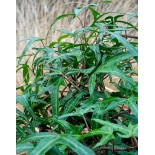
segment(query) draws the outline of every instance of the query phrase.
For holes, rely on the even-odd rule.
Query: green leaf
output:
[[[91,7],[88,7],[88,8],[92,13],[94,20],[95,22],[98,17],[99,15],[100,17],[100,13],[95,10]]]
[[[79,50],[75,50],[74,48],[74,51],[69,53],[64,53],[51,58],[49,58],[49,61],[48,59],[47,64],[52,62],[57,59],[63,59],[67,58],[71,56],[77,56],[77,57],[81,55],[82,53],[83,52]]]
[[[105,63],[106,63],[106,65],[112,66],[113,65],[117,65],[117,63],[119,63],[123,61],[133,57],[137,55],[133,54],[133,53],[122,52],[124,53],[120,53],[116,55],[111,57],[108,59],[107,59]]]
[[[67,114],[71,112],[72,112],[72,111],[76,106],[78,103],[80,99],[78,98],[73,98],[71,99],[66,103],[65,108],[63,111],[63,114]]]
[[[79,155],[95,155],[93,151],[76,140],[70,136],[68,135],[61,135],[49,133],[36,133],[32,135],[31,135],[27,138],[25,140],[21,140],[22,143],[25,142],[40,140],[40,141],[36,147],[30,152],[30,155],[42,155],[44,154],[52,148],[57,144],[67,145],[69,147],[76,153]]]
[[[71,14],[65,14],[61,15],[54,19],[54,20],[51,24],[46,36],[46,38],[47,38],[50,31],[50,30],[55,23],[61,19],[62,19],[66,17],[70,17],[69,16],[75,17],[75,14],[73,13]]]
[[[113,128],[107,126],[103,126],[103,127],[98,129],[92,130],[90,132],[83,135],[78,138],[81,139],[94,136],[101,135],[102,135],[102,139],[99,141],[101,142],[99,142],[92,148],[95,148],[102,145],[106,144],[109,140],[111,140],[115,138],[113,134]]]
[[[104,0],[101,2],[97,2],[100,3],[112,3],[112,1],[110,0]]]
[[[114,21],[117,22],[118,19],[124,16],[125,15],[122,14],[118,15],[114,17]]]
[[[98,67],[98,68],[95,73],[97,74],[98,73],[109,73],[118,77],[126,81],[127,82],[131,83],[132,85],[133,83],[133,79],[125,74],[124,72],[119,69],[115,66],[114,65],[112,66],[107,65],[109,64],[105,65],[107,64],[103,65],[105,64],[101,65]]]
[[[122,23],[127,25],[131,27],[132,28],[133,28],[138,31],[138,28],[130,23],[129,22],[117,20],[116,22],[118,23]]]
[[[88,83],[89,91],[89,92],[91,96],[94,92],[95,84],[96,78],[96,74],[95,73],[91,75]]]
[[[39,143],[29,154],[30,155],[43,155],[47,152],[53,147],[60,141],[60,137],[59,136],[53,139],[54,138],[47,138],[49,139],[46,138],[42,139]]]
[[[101,53],[99,48],[99,44],[95,44],[97,45],[93,45],[89,46],[91,50],[95,53],[95,58],[96,56],[97,63],[99,63],[101,58]]]
[[[49,59],[50,58],[46,55],[44,55],[36,59],[33,63],[33,72],[37,67],[38,69],[38,66],[42,63],[44,63],[42,62]]]
[[[136,103],[136,101],[132,95],[127,101],[128,103],[128,105],[132,112],[137,118],[138,116],[138,107]]]
[[[133,129],[133,134],[134,136],[138,136],[138,124],[136,124]]]
[[[93,109],[97,106],[95,105],[85,105],[81,107],[76,109],[76,112],[65,114],[64,114],[60,116],[59,115],[59,119],[63,119],[73,116],[80,116],[84,115],[84,114],[89,112],[93,112]]]
[[[68,134],[72,132],[72,127],[71,129],[70,123],[66,122],[68,121],[62,120],[56,120],[58,121],[54,121],[59,124],[65,129],[65,133],[69,133]]]
[[[19,134],[23,137],[26,137],[26,134],[23,130],[18,124],[17,122],[16,125],[16,129]]]
[[[128,131],[128,133],[127,134],[123,134],[117,133],[117,135],[123,138],[129,138],[134,136],[138,136],[138,124],[134,125],[131,124],[131,121],[128,125],[128,127],[126,128]]]
[[[39,95],[41,95],[51,90],[52,85],[49,85],[45,87],[41,87],[39,90]]]
[[[105,110],[105,111],[114,109],[116,107],[121,104],[125,104],[126,100],[127,99],[121,98],[116,98],[116,100],[110,103],[110,104]]]
[[[59,151],[58,147],[55,146],[52,148],[47,152],[46,151],[46,155],[64,155]]]
[[[71,34],[70,35],[73,33],[68,30],[64,29],[60,29],[59,31],[63,34],[69,34],[67,35]]]
[[[80,139],[81,139],[94,136],[97,135],[103,135],[101,136],[106,135],[112,135],[113,133],[113,129],[107,126],[103,126],[102,128],[92,130],[88,133],[84,134],[81,136],[80,135]]]
[[[103,125],[111,127],[113,130],[118,131],[124,134],[129,134],[130,130],[126,127],[124,127],[120,125],[116,124],[106,121],[105,121],[98,119],[92,119],[95,121]]]
[[[48,138],[52,138],[52,139],[57,137],[58,135],[55,133],[45,132],[41,132],[39,133],[35,133],[30,135],[23,139],[19,141],[20,144],[23,143],[34,141],[38,141],[39,139]]]
[[[138,123],[138,119],[135,115],[127,114],[122,114],[121,117],[125,118],[134,124],[137,124]]]
[[[79,16],[80,12],[85,8],[83,7],[79,8],[74,8],[74,12],[76,16]]]
[[[77,18],[78,15],[79,17],[79,15],[83,9],[88,8],[90,7],[88,6],[98,6],[94,3],[90,3],[92,4],[89,4],[79,8],[74,8],[74,12]]]
[[[33,144],[17,144],[16,147],[16,151],[17,153],[24,152],[30,150],[32,150],[34,148]]]
[[[54,53],[55,52],[52,48],[46,47],[42,50],[48,55],[46,56],[51,57]]]
[[[16,110],[17,116],[21,117],[21,118],[27,122],[29,122],[29,120],[27,116],[25,115],[24,114],[24,113],[17,109]]]
[[[120,42],[128,49],[131,54],[136,54],[134,55],[138,56],[138,50],[130,43],[124,38],[121,36],[119,34],[107,31],[106,32],[110,34],[116,38],[117,38],[119,42]]]
[[[29,77],[30,79],[29,74],[29,65],[25,64],[21,65],[23,66],[23,74],[24,82],[27,83],[29,82]]]
[[[21,56],[19,58],[18,63],[19,65],[22,59],[25,55],[28,50],[33,43],[37,41],[41,41],[45,39],[37,37],[32,37],[30,38],[26,38],[20,41],[21,42],[26,40],[30,40],[29,41],[25,47],[23,51]]]
[[[58,43],[62,42],[62,40],[67,38],[72,35],[70,34],[65,34],[67,35],[60,36],[58,39]]]
[[[95,118],[99,119],[103,119],[103,117],[105,112],[104,108],[105,110],[105,105],[101,103],[97,103],[97,104],[93,112],[92,118],[91,119]],[[95,129],[99,128],[100,124],[99,126],[99,123],[92,121],[91,120],[92,128],[93,129]]]
[[[65,134],[76,134],[82,131],[83,127],[83,125],[75,126],[64,120],[61,120],[59,119],[55,121],[57,123],[61,125],[65,130]]]
[[[74,74],[78,73],[82,73],[87,75],[87,74],[91,73],[94,69],[96,67],[93,66],[87,69],[80,69],[74,68],[70,68],[66,71],[66,75]]]
[[[106,135],[102,137],[100,141],[100,142],[97,143],[93,148],[93,149],[97,147],[102,146],[108,142],[109,141],[113,139],[114,139],[116,138],[112,135]]]
[[[33,96],[33,97],[30,98],[30,101],[34,103],[38,103],[39,104],[40,103],[46,105],[47,105],[47,102],[41,99],[37,99],[39,98]]]
[[[101,41],[102,43],[104,32],[105,31],[103,25],[100,23],[95,23],[95,24],[99,29],[100,30],[99,33],[99,43]]]
[[[51,95],[52,107],[52,115],[58,115],[59,106],[59,102],[58,95],[60,85],[64,85],[65,83],[64,84],[64,79],[65,78],[61,77],[57,80],[56,80],[54,85],[51,85],[51,93],[50,97]]]
[[[17,103],[21,103],[19,104],[23,105],[24,108],[26,108],[26,110],[30,112],[33,116],[35,115],[29,104],[29,102],[27,100],[27,95],[20,95],[22,96],[17,96],[16,99]]]
[[[72,136],[67,135],[69,136],[62,136],[62,142],[61,143],[66,145],[72,149],[76,154],[77,152],[77,155],[95,155],[95,153],[90,149],[79,142],[71,137]]]

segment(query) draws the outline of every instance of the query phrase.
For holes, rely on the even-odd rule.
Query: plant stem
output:
[[[72,81],[66,76],[62,73],[62,76],[69,82],[79,91],[81,91],[80,88],[79,88],[75,85],[73,81]]]
[[[82,116],[84,120],[86,126],[88,130],[89,132],[90,130],[90,129],[87,122],[85,117],[84,114]]]

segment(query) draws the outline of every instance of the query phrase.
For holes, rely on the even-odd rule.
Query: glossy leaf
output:
[[[48,62],[47,60],[47,64],[52,62],[57,59],[62,59],[67,58],[71,56],[77,56],[77,57],[81,55],[81,51],[79,50],[74,50],[74,52],[66,53],[61,54],[52,58],[49,58]]]
[[[98,17],[100,16],[100,13],[95,10],[91,7],[89,5],[88,9],[92,12],[94,20],[95,22],[97,18]]]
[[[25,107],[27,111],[29,111],[34,117],[34,113],[30,106],[28,101],[27,100],[27,95],[23,95],[21,96],[17,96],[16,99],[17,103],[21,103],[19,104],[23,105],[24,109]]]
[[[52,155],[50,154],[55,155],[63,155],[58,148],[58,147],[55,146],[53,147],[47,152],[46,151],[46,155]]]
[[[91,75],[88,83],[89,91],[90,95],[92,95],[94,91],[95,87],[96,75],[95,73]]]
[[[16,149],[17,154],[18,153],[23,152],[30,150],[31,150],[35,147],[34,146],[33,144],[17,144]]]
[[[59,137],[55,138],[47,138],[49,139],[46,138],[42,139],[38,144],[29,154],[30,155],[42,155],[49,151],[49,150],[59,142]]]
[[[61,143],[65,142],[64,143],[68,146],[76,153],[78,154],[76,155],[95,155],[95,154],[92,150],[85,146],[81,144],[81,143],[74,139],[70,136],[63,136],[62,139],[63,142]]]
[[[138,50],[124,38],[121,36],[115,33],[114,33],[107,31],[107,32],[113,36],[118,39],[118,41],[122,43],[129,51],[131,54],[135,54],[137,57],[138,53]]]
[[[138,107],[136,103],[136,99],[135,101],[134,97],[130,97],[127,101],[128,102],[128,106],[129,106],[133,114],[137,117],[138,117]]]
[[[20,41],[20,42],[24,41],[29,40],[29,41],[25,47],[23,51],[21,56],[19,58],[18,63],[19,65],[22,59],[25,55],[28,50],[33,43],[37,41],[41,41],[45,39],[37,37],[32,37],[30,38],[26,38]]]
[[[101,57],[101,53],[99,48],[99,44],[95,44],[97,45],[91,45],[90,48],[95,54],[95,56],[98,64],[100,61]]]
[[[45,132],[41,132],[39,133],[35,133],[28,136],[26,138],[19,141],[19,144],[33,141],[36,141],[40,139],[47,138],[52,138],[53,139],[57,137],[58,135],[55,133]]]
[[[107,121],[105,121],[98,119],[92,119],[95,121],[103,125],[111,127],[112,129],[123,133],[126,134],[128,134],[129,130],[125,127],[121,126],[117,124],[112,123]]]
[[[54,19],[54,20],[51,24],[46,36],[46,38],[47,38],[50,31],[53,25],[58,21],[66,17],[73,16],[71,17],[75,17],[75,14],[71,13],[73,14],[65,14],[61,15]]]
[[[30,79],[29,74],[29,65],[25,64],[23,66],[23,72],[24,82],[27,83],[29,82],[29,77]]]
[[[96,6],[96,4],[94,3],[90,3],[92,4],[89,4],[79,8],[74,8],[74,12],[76,16],[80,16],[79,15],[83,9],[88,8],[90,6]]]
[[[105,110],[105,111],[108,110],[114,109],[116,107],[121,104],[125,104],[126,100],[127,99],[121,98],[116,98],[116,100],[110,103],[110,104]]]
[[[113,65],[113,66],[106,65],[102,65],[99,67],[98,68],[95,73],[97,74],[98,73],[109,73],[118,77],[132,84],[133,84],[133,82],[132,78],[128,76],[122,71]]]
[[[64,85],[64,78],[62,77],[60,78],[56,81],[54,85],[51,85],[51,94],[52,108],[52,114],[54,115],[58,115],[59,105],[58,93],[60,85]]]
[[[100,147],[98,146],[103,146],[105,144],[109,141],[115,138],[113,135],[106,135],[102,137],[100,141],[101,142],[99,142],[92,148]]]

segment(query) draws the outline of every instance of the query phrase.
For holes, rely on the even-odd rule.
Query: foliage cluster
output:
[[[59,30],[62,34],[56,41],[46,45],[48,34],[47,32],[47,38],[34,37],[22,39],[28,42],[18,60],[17,71],[23,70],[23,78],[25,84],[17,88],[22,91],[22,95],[17,95],[17,103],[21,104],[24,108],[23,112],[17,109],[16,127],[17,135],[17,152],[26,152],[30,155],[70,155],[75,153],[79,155],[112,154],[117,154],[124,155],[129,154],[136,155],[138,146],[137,142],[138,138],[138,110],[137,105],[138,93],[137,89],[138,83],[131,78],[138,75],[133,69],[133,63],[138,63],[138,53],[137,46],[136,37],[126,34],[130,29],[137,31],[137,27],[130,23],[131,18],[137,18],[136,14],[130,14],[127,22],[121,19],[125,14],[121,13],[111,13],[107,12],[102,14],[95,10],[97,3],[92,3],[79,8],[75,8],[73,13],[60,15],[52,22],[49,31],[53,28],[56,22],[64,18],[69,17],[78,18],[82,27],[72,32],[65,30]],[[86,27],[85,21],[80,18],[80,14],[84,13],[86,9],[90,11],[90,15],[92,15],[93,19],[92,23]],[[118,92],[109,92],[106,88],[104,80],[109,78],[111,83],[117,88]],[[34,42],[41,42],[43,46],[38,48],[34,47],[32,54],[27,54],[28,49],[32,46]],[[118,77],[119,83],[113,80],[113,76]],[[30,73],[33,74],[33,78],[30,82]],[[68,37],[73,41],[65,41]],[[27,60],[23,63],[22,61],[23,57]],[[131,41],[127,38],[136,38]],[[32,65],[28,62],[32,59]]]

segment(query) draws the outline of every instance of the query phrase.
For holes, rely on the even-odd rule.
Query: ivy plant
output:
[[[78,8],[74,8],[73,13],[60,15],[52,22],[46,38],[34,37],[24,39],[21,41],[28,41],[22,53],[18,58],[17,71],[22,70],[23,74],[24,85],[19,86],[17,89],[22,91],[22,95],[17,95],[17,103],[23,105],[24,111],[17,109],[16,127],[17,147],[16,146],[17,153],[24,152],[30,155],[68,155],[75,154],[80,155],[111,154],[117,154],[124,155],[128,154],[136,155],[138,148],[138,108],[137,104],[138,96],[138,83],[132,78],[137,75],[133,68],[133,63],[138,64],[137,36],[128,35],[131,30],[137,32],[137,26],[128,21],[123,20],[126,13],[101,13],[96,10],[97,3],[92,3]],[[81,28],[76,29],[72,32],[66,29],[57,30],[62,34],[53,42],[47,43],[50,30],[54,28],[54,24],[66,17],[71,17],[73,21],[76,17],[81,24]],[[85,21],[81,17],[85,10],[89,11],[93,21],[86,26]],[[108,91],[105,80],[109,79],[109,83],[115,87],[118,91]],[[39,42],[43,45],[39,47],[34,47],[34,42]],[[32,48],[32,52],[28,54],[29,48]],[[134,14],[131,18],[138,18]],[[114,80],[114,76],[118,81]]]

